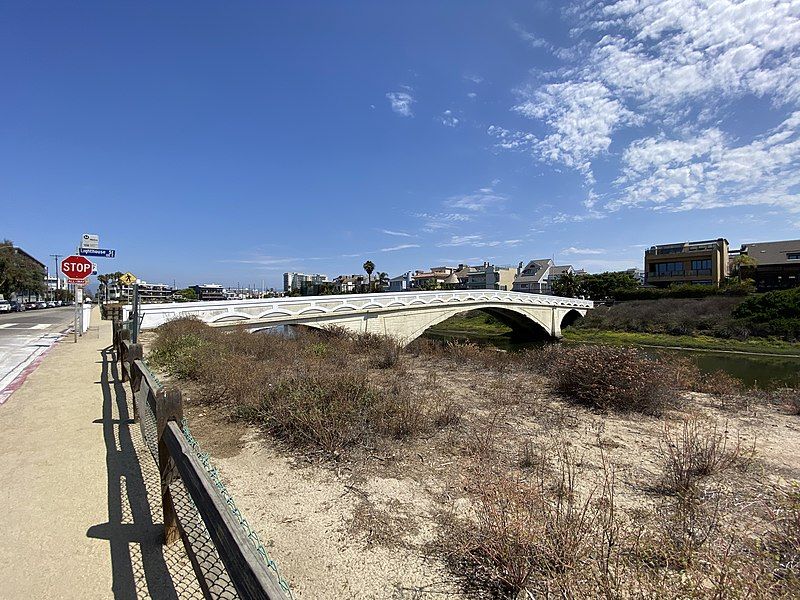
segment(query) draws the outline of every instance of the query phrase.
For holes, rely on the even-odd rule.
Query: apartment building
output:
[[[226,299],[226,292],[223,286],[219,284],[198,284],[190,287],[194,290],[198,301],[221,301]]]
[[[729,274],[729,245],[726,239],[720,238],[715,240],[709,240],[658,245],[653,246],[645,251],[645,280],[647,284],[659,287],[666,287],[672,284],[701,284],[719,286]]]
[[[766,291],[778,289],[786,289],[800,285],[800,240],[784,240],[786,241],[763,242],[743,244],[738,254],[750,257],[755,261],[754,265],[741,267],[741,274],[743,278],[750,278],[754,280],[758,291]]]
[[[139,301],[142,303],[168,303],[173,301],[174,289],[172,286],[165,284],[151,284],[141,280],[138,281]],[[97,295],[104,302],[117,302],[128,303],[132,302],[133,294],[133,286],[123,284],[118,281],[111,281],[106,284],[101,282],[99,286]]]
[[[303,295],[316,295],[324,287],[331,284],[326,274],[309,274],[294,272],[287,272],[283,274],[284,282],[284,292],[287,293],[298,291]]]
[[[462,286],[468,289],[476,289],[509,290],[513,288],[515,278],[517,274],[517,269],[510,267],[499,267],[484,261],[483,266],[471,267],[470,266],[466,274],[466,283]]]

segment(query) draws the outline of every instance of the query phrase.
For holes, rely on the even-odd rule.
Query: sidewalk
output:
[[[138,424],[131,423],[125,395],[111,351],[111,323],[92,314],[93,327],[75,344],[71,336],[63,337],[18,390],[0,408],[0,563],[0,594],[4,598],[176,598],[201,597],[192,569],[180,543],[167,547],[161,545],[159,481],[156,465],[143,445]]]

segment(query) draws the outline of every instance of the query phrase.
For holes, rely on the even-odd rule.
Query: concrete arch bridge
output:
[[[383,293],[324,296],[271,298],[251,300],[215,301],[141,305],[141,329],[151,329],[175,318],[193,316],[214,327],[244,326],[252,330],[281,325],[304,325],[318,328],[339,327],[355,332],[389,335],[407,343],[417,338],[427,329],[457,314],[473,310],[487,312],[509,326],[521,337],[542,337],[560,338],[562,328],[585,314],[593,305],[592,301],[507,291],[483,290],[459,290],[451,291]],[[131,305],[125,307],[125,319],[129,318]]]

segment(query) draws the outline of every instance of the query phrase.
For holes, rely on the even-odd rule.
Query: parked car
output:
[[[12,313],[13,312],[22,312],[26,310],[26,306],[24,302],[14,300],[16,301],[10,301]]]
[[[37,308],[42,309],[47,308],[47,303],[44,301],[38,301],[37,303],[36,301]]]
[[[0,300],[0,313],[10,313],[12,310],[11,304],[9,301],[5,300]]]
[[[38,306],[36,302],[30,301],[25,304],[27,310],[33,310],[38,308]]]
[[[45,305],[49,308],[57,307],[58,305],[59,304],[55,301],[47,301]]]

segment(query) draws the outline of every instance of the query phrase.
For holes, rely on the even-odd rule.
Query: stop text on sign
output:
[[[88,259],[82,256],[72,255],[61,261],[61,272],[70,279],[85,279],[89,277],[93,270],[93,265]]]

